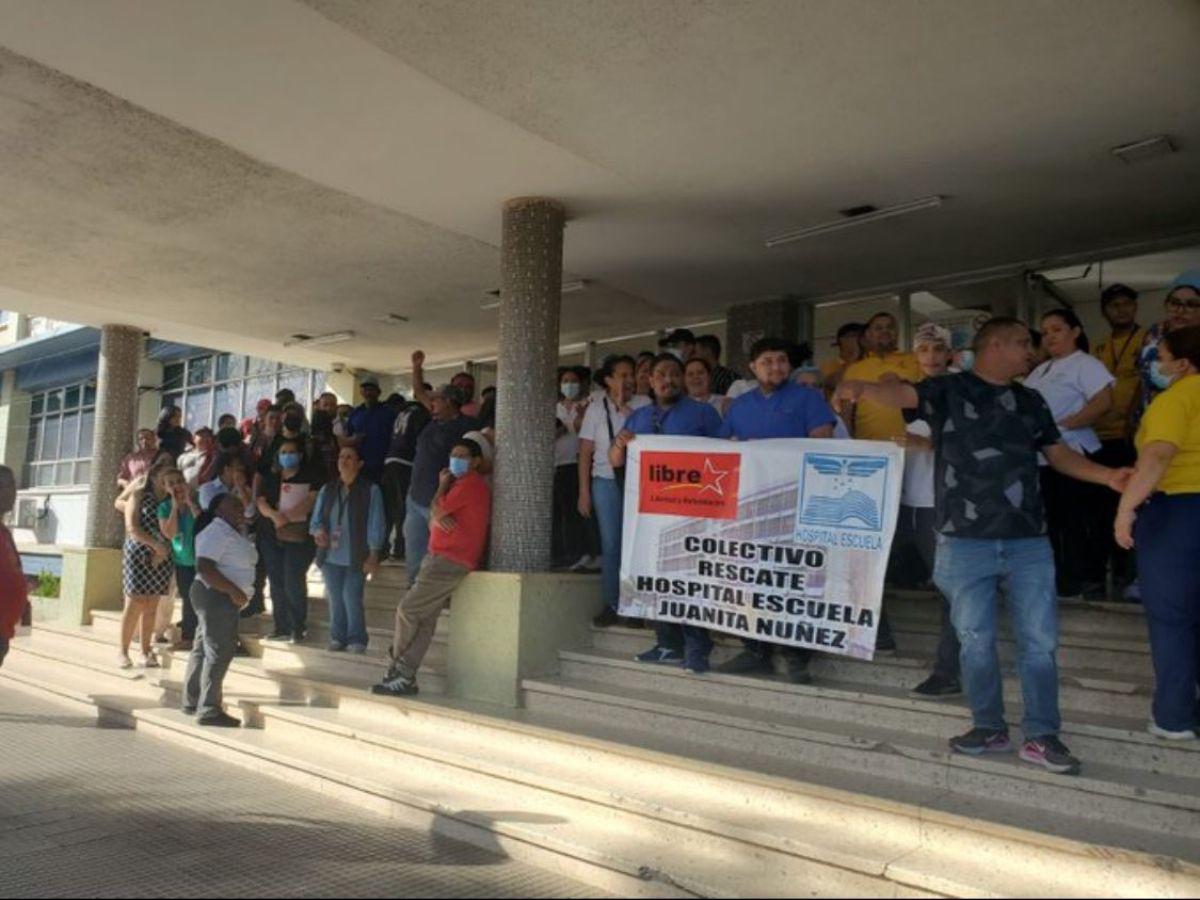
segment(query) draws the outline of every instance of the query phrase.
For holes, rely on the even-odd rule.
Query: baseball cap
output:
[[[360,382],[360,387],[373,387],[379,390],[380,386],[376,376],[365,376]]]
[[[856,333],[860,334],[865,331],[865,327],[862,323],[856,322],[851,322],[842,325],[838,330],[836,334],[835,343],[847,335]]]
[[[697,341],[691,330],[681,328],[672,331],[658,342],[658,347],[666,347],[678,344],[690,343],[693,344]]]
[[[256,410],[260,415],[268,410],[273,405],[273,401],[268,398],[264,398],[257,401]]]
[[[949,330],[933,322],[927,322],[918,327],[913,339],[913,347],[925,344],[940,344],[949,349],[952,345],[952,338]]]

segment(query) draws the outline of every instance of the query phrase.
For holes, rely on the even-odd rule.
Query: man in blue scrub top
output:
[[[751,347],[750,366],[758,382],[757,388],[739,397],[728,410],[720,431],[721,437],[737,440],[755,440],[773,438],[833,438],[836,416],[819,391],[791,381],[792,367],[789,360],[790,341],[774,338],[762,338]],[[725,673],[744,674],[772,671],[770,656],[773,645],[744,638],[745,650],[718,668]],[[794,683],[803,684],[812,680],[807,668],[813,652],[805,648],[779,647],[786,662],[787,676]]]
[[[626,448],[635,435],[682,435],[700,437],[717,437],[721,427],[721,417],[710,404],[694,400],[683,393],[684,366],[674,354],[664,353],[655,358],[651,372],[651,385],[655,402],[634,411],[626,421],[624,428],[616,437],[610,450],[610,460],[615,468],[625,464]],[[641,662],[670,665],[683,664],[688,671],[698,674],[708,671],[712,641],[706,629],[670,622],[656,622],[656,646],[635,658]]]

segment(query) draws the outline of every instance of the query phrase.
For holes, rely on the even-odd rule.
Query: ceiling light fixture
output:
[[[501,304],[501,289],[494,289],[485,292],[484,297],[480,305],[481,310],[497,309]],[[589,283],[586,279],[563,282],[561,289],[563,295],[585,291]]]
[[[284,347],[302,346],[307,347],[339,343],[353,339],[357,334],[353,331],[341,331],[323,335],[313,336],[298,334],[294,335],[283,343]]]
[[[814,236],[830,233],[927,209],[939,208],[942,204],[943,196],[934,195],[854,215],[778,234],[767,238],[764,244],[768,249]]]
[[[1159,156],[1172,154],[1176,149],[1169,136],[1165,135],[1160,135],[1111,148],[1110,152],[1122,162],[1129,165],[1141,162]]]

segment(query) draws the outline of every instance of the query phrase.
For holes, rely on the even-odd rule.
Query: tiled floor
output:
[[[0,684],[0,896],[184,897],[578,897],[598,894],[594,889],[479,848],[401,826],[312,792],[160,742],[133,730],[97,728],[94,718]]]

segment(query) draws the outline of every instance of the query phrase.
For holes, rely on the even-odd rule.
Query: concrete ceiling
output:
[[[484,354],[494,346],[495,314],[479,310],[480,295],[498,282],[499,205],[506,197],[535,193],[558,197],[571,209],[565,259],[570,276],[590,279],[588,291],[564,297],[564,343],[721,312],[734,302],[787,293],[815,296],[1022,260],[1043,259],[1190,231],[1200,225],[1200,70],[1194,63],[1200,4],[1165,0],[1048,0],[1004,3],[928,0],[441,0],[254,0],[0,0],[0,174],[0,286],[38,298],[39,311],[95,325],[118,317],[168,337],[317,365],[339,360],[383,370],[403,368],[409,349],[423,344],[435,359]],[[886,205],[936,193],[948,198],[943,208],[767,251],[761,239],[772,232],[836,218],[840,209],[863,203]],[[1171,134],[1181,152],[1131,167],[1113,159],[1109,147],[1159,133]],[[287,335],[346,329],[364,335],[353,342],[299,352],[281,348]],[[402,329],[373,321],[388,311],[412,317]]]

